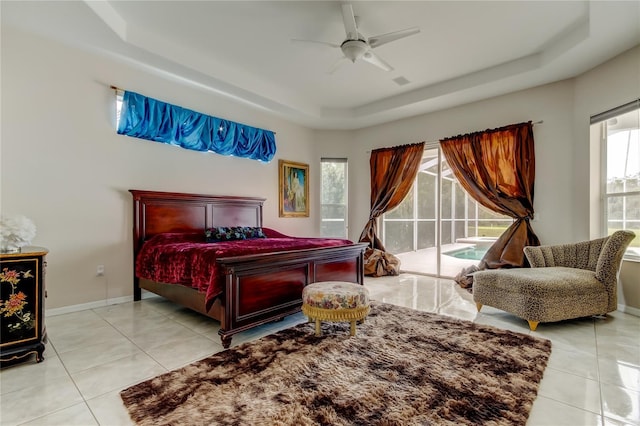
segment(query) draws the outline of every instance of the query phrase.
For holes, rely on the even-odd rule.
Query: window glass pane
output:
[[[325,237],[345,238],[345,227],[346,206],[337,204],[323,204],[321,207],[322,211],[321,222],[321,235]]]
[[[441,188],[442,192],[441,197],[441,217],[444,219],[448,219],[453,218],[453,207],[454,187],[458,185],[454,175],[444,157],[442,157],[441,172]]]
[[[326,237],[331,237],[346,238],[347,234],[346,224],[347,212],[347,164],[346,159],[321,159],[321,236]]]
[[[437,177],[438,165],[438,148],[433,148],[431,149],[425,150],[421,164],[420,171],[430,174]]]
[[[323,204],[321,208],[322,208],[322,219],[344,219],[346,211],[346,206],[343,204]]]
[[[623,204],[624,197],[609,197],[607,201],[607,218],[610,224],[614,221],[622,221],[623,217],[624,209],[624,202]]]
[[[119,127],[119,126],[121,115],[123,99],[124,92],[121,90],[116,90],[116,131]]]
[[[632,195],[634,196],[607,197],[607,208],[609,215],[607,219],[607,234],[610,235],[619,230],[629,230],[634,232],[637,236],[632,241],[627,251],[627,255],[631,255],[636,257],[640,257],[640,195]]]
[[[501,216],[495,213],[490,210],[479,204],[478,207],[478,218],[481,219],[486,219],[503,218],[503,216]]]
[[[465,233],[465,222],[463,221],[456,221],[454,230],[455,228],[454,243],[457,239],[461,238],[463,238],[466,236]]]
[[[422,221],[418,223],[418,236],[417,249],[423,249],[437,246],[436,245],[436,225],[435,221]]]
[[[450,220],[444,220],[444,218],[441,222],[441,244],[449,244],[453,242],[452,235],[452,221]]]
[[[640,222],[640,194],[636,195],[624,196],[611,196],[607,197],[607,218],[609,226],[609,231],[614,232],[619,229],[629,229],[628,225],[634,222]]]
[[[452,218],[452,189],[454,182],[448,179],[443,179],[442,184],[441,208],[441,212],[442,218],[446,218],[448,219]]]
[[[323,204],[346,204],[346,189],[345,185],[346,177],[346,163],[340,162],[341,163],[324,161],[322,163],[322,193],[321,195]]]
[[[471,198],[469,196],[468,203],[468,218],[471,219],[476,219],[476,212],[477,202]]]
[[[463,188],[457,183],[453,187],[455,191],[455,219],[465,219],[465,200],[467,197],[467,195]]]
[[[413,251],[413,221],[393,221],[385,223],[385,248],[392,253],[401,253]]]
[[[640,191],[640,174],[636,175],[638,176],[632,177],[628,177],[626,180],[626,185],[625,192],[638,191]]]
[[[436,215],[436,186],[437,176],[429,173],[420,172],[417,178],[418,182],[417,186],[418,190],[418,219],[435,219]]]
[[[608,120],[605,122],[607,135],[606,142],[607,162],[606,166],[607,184],[607,192],[610,193],[635,191],[640,190],[640,142],[639,138],[640,134],[640,125],[639,121],[640,114],[640,110],[635,110],[618,116]]]
[[[423,219],[435,219],[437,208],[437,177],[439,164],[438,163],[438,148],[434,148],[425,150],[417,179],[418,197],[417,202],[418,218]]]
[[[321,234],[323,237],[334,238],[345,238],[345,224],[344,220],[334,220],[332,221],[322,220],[321,225]]]
[[[626,217],[626,221],[640,221],[640,194],[636,195],[630,195],[625,197]]]
[[[409,219],[413,218],[413,198],[414,192],[412,187],[409,193],[401,203],[393,210],[385,214],[386,218],[391,219]]]
[[[612,178],[607,181],[607,193],[618,193],[625,192],[625,179],[619,178]]]
[[[496,220],[492,221],[478,220],[477,236],[486,237],[498,237],[510,226],[512,222],[508,221],[498,221]]]

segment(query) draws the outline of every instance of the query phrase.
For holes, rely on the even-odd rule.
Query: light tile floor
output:
[[[45,318],[49,337],[44,362],[29,361],[0,370],[0,425],[124,425],[132,424],[119,397],[119,391],[131,385],[223,350],[217,334],[218,323],[157,297],[152,297],[139,302],[132,302]],[[365,283],[375,300],[451,316],[551,339],[554,348],[527,425],[599,425],[603,426],[640,425],[640,318],[616,311],[604,318],[583,319],[552,324],[541,324],[536,332],[529,332],[526,322],[501,311],[486,307],[478,314],[469,293],[448,280],[409,274],[402,274],[398,277],[367,278]],[[234,336],[233,345],[252,340],[304,321],[300,313],[279,321]]]

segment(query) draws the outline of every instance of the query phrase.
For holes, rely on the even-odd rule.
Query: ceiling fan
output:
[[[351,4],[341,4],[343,20],[346,34],[346,39],[340,44],[331,43],[320,41],[292,39],[293,42],[310,43],[319,44],[341,49],[344,56],[339,59],[327,73],[332,74],[345,60],[349,60],[354,63],[357,60],[361,59],[386,71],[392,71],[393,67],[386,62],[372,50],[387,43],[419,33],[420,29],[416,27],[406,29],[392,32],[367,38],[358,31],[357,18],[354,14],[353,9]]]

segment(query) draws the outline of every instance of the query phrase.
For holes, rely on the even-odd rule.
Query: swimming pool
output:
[[[442,253],[446,255],[461,259],[474,260],[481,260],[486,253],[489,247],[483,247],[474,246],[465,248],[458,249]]]

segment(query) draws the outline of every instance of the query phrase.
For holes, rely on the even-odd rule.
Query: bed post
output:
[[[362,285],[364,285],[364,253],[366,249],[366,247],[362,247],[358,256],[357,263],[357,282]]]
[[[232,269],[231,271],[227,270],[225,278],[225,294],[220,298],[220,302],[225,306],[223,317],[224,322],[222,323],[218,333],[220,336],[223,348],[228,349],[230,346],[232,338],[232,334],[227,333],[227,328],[233,324],[233,309],[228,308],[234,306],[234,302],[237,296],[235,289],[235,285],[236,277]]]
[[[139,280],[135,272],[137,255],[140,247],[141,229],[140,201],[140,197],[135,190],[128,190],[133,196],[133,291],[134,301],[141,301],[141,289],[139,285]]]
[[[133,284],[134,301],[140,301],[141,299],[141,289],[139,285],[139,278],[135,276],[135,272],[134,271]],[[135,269],[135,264],[134,267]]]

